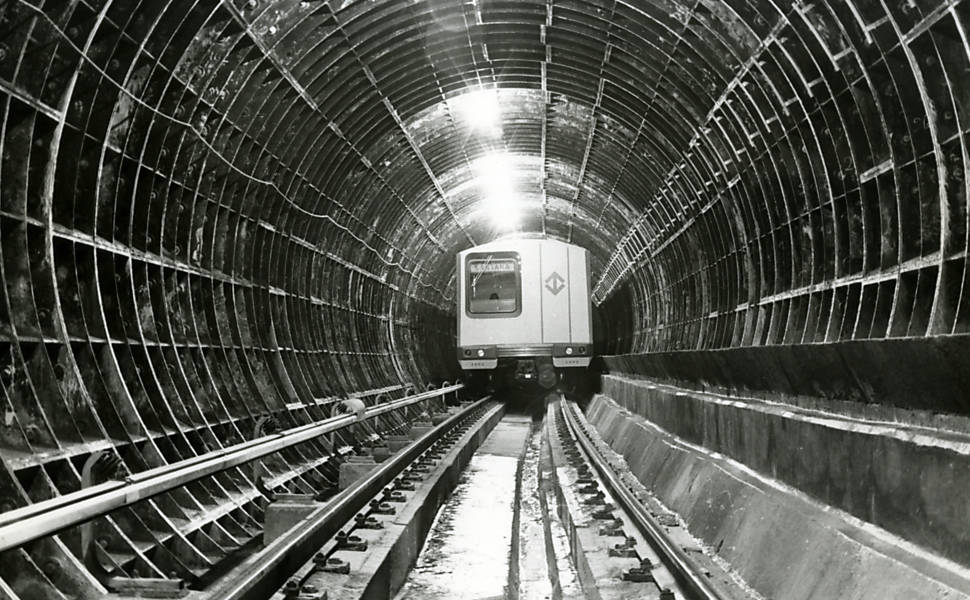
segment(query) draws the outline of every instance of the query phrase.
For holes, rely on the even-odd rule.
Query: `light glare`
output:
[[[500,136],[502,132],[501,123],[501,116],[497,94],[494,89],[479,89],[457,97],[453,101],[455,106],[464,121],[469,124],[470,128],[474,131],[494,137]]]
[[[510,196],[504,195],[499,195],[495,196],[486,196],[484,203],[484,208],[494,225],[502,229],[513,229],[518,226],[520,217],[518,208]]]
[[[474,162],[473,168],[478,186],[484,199],[481,206],[495,226],[504,229],[513,229],[518,226],[520,218],[520,212],[518,204],[515,200],[517,194],[514,183],[514,175],[513,162],[507,154],[501,153],[493,153],[483,156]]]

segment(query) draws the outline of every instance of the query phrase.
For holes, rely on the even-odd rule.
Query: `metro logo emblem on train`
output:
[[[545,287],[554,295],[558,295],[566,286],[566,280],[556,272],[553,272],[550,276],[545,279]]]

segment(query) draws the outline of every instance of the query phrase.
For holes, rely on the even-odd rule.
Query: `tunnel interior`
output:
[[[391,396],[461,377],[455,358],[455,254],[503,236],[538,235],[579,244],[590,251],[599,368],[701,389],[740,390],[782,400],[805,398],[962,418],[970,413],[970,274],[967,201],[970,130],[970,4],[956,0],[757,1],[753,0],[303,0],[4,0],[0,15],[0,372],[4,416],[0,431],[2,511],[80,489],[84,462],[95,452],[111,449],[130,474],[254,438],[267,415],[286,428],[322,420],[321,400],[352,395]],[[214,481],[187,490],[205,510],[181,535],[211,567],[224,546],[210,528],[229,530],[256,493],[235,504],[232,486]],[[118,518],[110,523],[112,544],[129,546],[134,572],[164,574],[160,539],[132,540],[137,523]],[[43,555],[76,562],[79,532],[4,556],[28,573],[43,571]],[[70,589],[47,575],[29,585]],[[281,485],[303,477],[298,464]]]

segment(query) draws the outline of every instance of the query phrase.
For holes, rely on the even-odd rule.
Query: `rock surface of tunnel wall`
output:
[[[355,395],[377,401],[453,377],[453,330],[449,297],[417,264],[423,245],[410,239],[419,228],[382,231],[375,223],[407,213],[402,203],[370,215],[341,205],[341,188],[322,190],[315,183],[347,167],[337,160],[301,165],[309,147],[355,157],[356,148],[338,133],[300,132],[282,114],[304,102],[297,93],[272,94],[282,77],[269,56],[242,33],[247,17],[226,2],[13,2],[0,6],[0,280],[0,511],[79,490],[88,463],[104,452],[116,456],[119,473],[135,473],[244,442],[279,428],[291,428],[330,417],[330,399]],[[96,548],[83,547],[79,528],[0,555],[0,597],[14,590],[22,598],[103,597],[105,576],[196,579],[259,533],[265,496],[253,486],[258,474],[272,488],[316,494],[335,476],[323,465],[324,446],[314,441],[261,461],[258,465],[217,475],[94,521]],[[114,477],[115,464],[100,471],[97,463],[93,483]]]
[[[967,2],[922,1],[896,2],[792,2],[784,5],[785,16],[763,15],[752,18],[739,3],[699,3],[732,28],[712,35],[733,49],[722,59],[734,68],[714,103],[705,103],[699,127],[685,132],[687,149],[665,174],[649,205],[618,242],[594,288],[594,298],[604,314],[633,313],[632,326],[604,326],[612,333],[603,341],[602,354],[648,354],[623,365],[651,375],[678,369],[694,380],[727,379],[726,370],[769,354],[690,352],[758,346],[787,346],[770,359],[737,377],[762,376],[765,384],[801,388],[766,371],[797,362],[824,373],[831,369],[853,389],[852,372],[866,374],[874,381],[901,362],[906,373],[925,365],[936,374],[935,362],[951,343],[898,345],[888,344],[833,346],[836,342],[946,336],[970,331],[970,269],[967,257],[967,152],[970,111]],[[966,412],[966,393],[955,402],[953,374],[944,376],[950,389],[934,408]],[[942,360],[947,366],[967,371],[965,341],[956,342],[962,364],[951,354]],[[703,34],[687,22],[685,36]],[[690,71],[696,65],[689,60],[675,68]],[[717,43],[704,37],[695,47]],[[730,41],[740,41],[744,50],[735,50]]]

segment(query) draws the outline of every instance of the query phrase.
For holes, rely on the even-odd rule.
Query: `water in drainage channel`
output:
[[[531,419],[520,415],[507,415],[495,428],[470,461],[452,495],[439,511],[417,562],[395,600],[480,600],[516,597],[522,600],[538,600],[581,597],[576,576],[566,555],[569,545],[561,525],[554,515],[554,495],[544,487],[540,472],[542,465],[541,428],[533,427]],[[507,590],[514,549],[516,553],[517,590]],[[516,479],[521,460],[521,498],[516,498]],[[515,519],[516,502],[520,512]],[[518,532],[513,530],[517,520]]]
[[[547,443],[543,443],[544,429],[536,428],[531,433],[522,464],[519,529],[519,570],[518,599],[523,600],[532,600],[584,598],[579,583],[579,579],[569,555],[570,543],[564,527],[557,514],[557,503],[552,476],[552,464]]]

